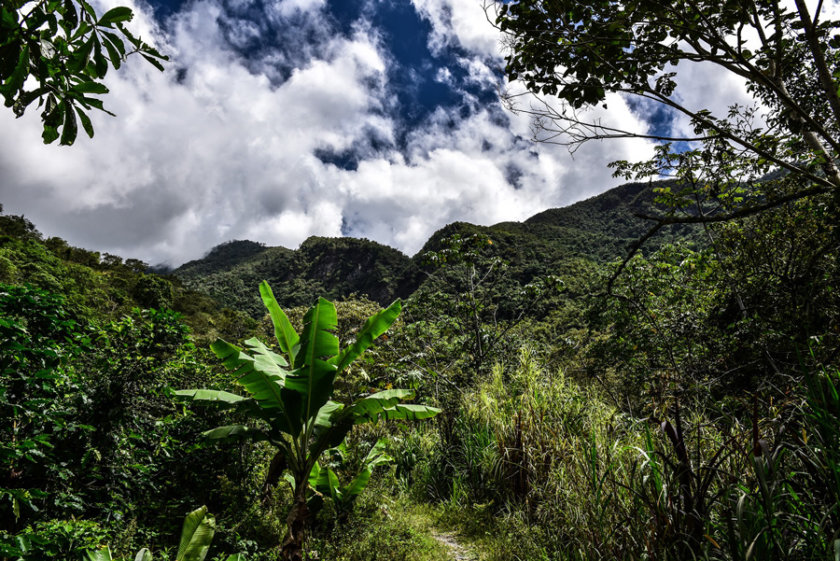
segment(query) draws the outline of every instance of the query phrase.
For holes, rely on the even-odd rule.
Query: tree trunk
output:
[[[281,552],[283,561],[303,561],[303,546],[306,527],[309,515],[309,511],[306,502],[306,481],[297,484],[292,508],[288,515],[287,520],[288,530],[282,545]]]

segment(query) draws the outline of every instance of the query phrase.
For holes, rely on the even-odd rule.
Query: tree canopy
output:
[[[654,159],[642,163],[616,162],[617,173],[628,176],[676,175],[682,187],[678,193],[663,192],[662,198],[677,210],[693,206],[691,211],[656,218],[661,221],[718,221],[759,212],[783,202],[840,190],[840,172],[835,161],[840,150],[840,99],[838,92],[840,69],[840,35],[835,34],[839,22],[826,19],[822,0],[813,8],[798,0],[792,6],[777,0],[630,0],[526,0],[495,5],[497,26],[507,34],[506,76],[519,81],[539,100],[524,110],[537,117],[536,138],[575,146],[590,139],[644,137],[660,141]],[[624,94],[644,103],[653,103],[689,117],[692,135],[625,131],[587,116],[586,109],[606,102],[608,93]],[[721,73],[742,77],[755,103],[749,107],[732,105],[726,114],[717,114],[709,107],[689,107],[684,101],[683,88],[697,86],[680,80],[680,75],[693,64],[715,65]],[[785,181],[766,182],[772,172]]]
[[[80,123],[85,132],[92,138],[94,130],[86,110],[97,109],[113,115],[105,109],[102,100],[94,96],[109,93],[102,81],[110,68],[119,69],[127,56],[137,53],[158,69],[163,70],[162,62],[169,59],[127,29],[124,24],[133,18],[132,9],[125,7],[114,7],[100,16],[86,0],[5,0],[0,8],[0,91],[6,104],[19,118],[37,99],[43,125],[43,141],[48,144],[60,138],[60,145],[71,145],[76,140]]]

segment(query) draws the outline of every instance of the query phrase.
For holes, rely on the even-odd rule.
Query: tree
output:
[[[535,138],[575,146],[592,139],[639,137],[660,142],[653,160],[640,163],[616,162],[617,174],[639,177],[674,175],[680,188],[662,192],[660,199],[673,209],[665,215],[651,216],[657,229],[666,223],[718,222],[758,213],[790,201],[831,192],[835,214],[840,193],[840,172],[836,160],[840,152],[840,79],[840,38],[837,21],[823,21],[823,0],[812,10],[804,0],[795,0],[793,8],[778,0],[587,0],[525,0],[495,5],[495,22],[507,37],[506,75],[510,81],[520,80],[537,101],[528,109],[518,108],[535,116]],[[626,131],[586,116],[586,109],[606,102],[608,93],[619,93],[641,104],[651,104],[688,117],[694,134],[687,136]],[[719,70],[742,78],[756,103],[752,107],[732,106],[726,114],[715,114],[708,108],[686,106],[680,94],[687,85],[677,79],[688,67],[703,64],[716,66]]]
[[[116,7],[99,16],[86,0],[9,0],[0,5],[0,91],[6,104],[19,117],[37,99],[44,128],[42,138],[47,145],[60,138],[60,145],[71,145],[76,139],[79,121],[90,138],[94,133],[92,123],[85,110],[97,109],[108,113],[100,99],[92,96],[109,93],[102,81],[111,66],[116,70],[129,55],[137,53],[158,69],[163,70],[161,62],[169,59],[131,33],[123,24],[133,18],[133,11],[126,7]]]
[[[339,340],[331,332],[337,328],[337,315],[333,304],[322,298],[305,314],[303,332],[298,335],[278,304],[267,282],[262,281],[260,294],[272,320],[281,356],[255,338],[245,341],[248,352],[220,339],[210,346],[227,368],[236,372],[238,382],[251,396],[245,397],[224,391],[201,389],[181,390],[174,393],[182,399],[219,405],[233,409],[261,423],[259,427],[237,424],[218,427],[205,433],[205,437],[216,440],[242,438],[268,442],[278,449],[269,471],[269,478],[289,469],[294,489],[293,505],[287,518],[288,532],[282,547],[283,559],[290,561],[302,561],[303,542],[308,519],[307,492],[314,467],[324,451],[341,443],[354,425],[386,419],[423,419],[435,416],[440,411],[434,407],[399,403],[414,396],[410,390],[390,389],[359,399],[348,406],[331,400],[336,377],[380,337],[396,319],[401,311],[400,301],[370,317],[351,344],[339,351]]]

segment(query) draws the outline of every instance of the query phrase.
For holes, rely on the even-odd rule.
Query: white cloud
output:
[[[618,184],[604,165],[611,160],[648,156],[651,147],[645,143],[620,142],[584,145],[572,160],[564,149],[530,143],[527,118],[504,113],[496,102],[481,107],[474,98],[466,98],[476,109],[466,119],[441,108],[407,137],[405,151],[370,148],[369,136],[394,141],[396,126],[388,112],[395,105],[387,77],[389,60],[375,30],[360,21],[349,38],[331,32],[320,1],[288,0],[271,6],[275,24],[305,12],[308,29],[319,41],[317,45],[264,45],[259,60],[244,60],[228,44],[246,42],[256,29],[227,16],[217,0],[198,0],[176,18],[165,37],[142,11],[133,25],[173,57],[167,72],[161,74],[134,56],[125,67],[107,78],[111,93],[104,100],[118,118],[94,115],[95,139],[80,138],[74,147],[42,146],[37,111],[15,121],[9,111],[0,112],[0,198],[7,212],[23,212],[48,235],[59,235],[80,246],[156,262],[178,263],[197,257],[224,240],[247,239],[294,248],[311,234],[336,236],[344,232],[415,252],[435,230],[457,219],[483,224],[522,219],[549,207],[564,205]],[[499,35],[487,22],[478,2],[418,0],[421,9],[434,23],[440,41],[454,41],[475,54],[459,60],[473,83],[487,88],[497,81],[491,67]],[[356,170],[345,170],[317,159],[317,150],[356,151],[362,158]],[[610,117],[633,127],[641,124],[618,98],[610,101]],[[441,72],[440,79],[451,80],[452,73]]]
[[[433,50],[439,50],[454,43],[469,51],[486,56],[498,56],[501,36],[497,29],[488,21],[482,0],[411,0],[416,10],[432,24],[433,29],[432,42],[431,46]]]

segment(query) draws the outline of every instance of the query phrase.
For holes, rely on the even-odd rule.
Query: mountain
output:
[[[172,273],[186,285],[211,295],[226,306],[247,312],[258,318],[265,311],[256,288],[262,280],[267,280],[272,287],[280,304],[285,307],[308,305],[319,296],[331,299],[339,299],[354,294],[363,295],[383,305],[388,304],[398,297],[410,294],[419,285],[420,272],[409,257],[395,249],[366,239],[310,237],[296,250],[279,247],[268,247],[249,241],[233,241],[215,247],[204,258],[186,263]]]
[[[661,184],[629,183],[567,207],[546,210],[522,222],[505,222],[487,227],[458,222],[446,226],[435,233],[412,259],[395,249],[365,239],[310,237],[296,250],[280,247],[268,247],[252,241],[232,241],[213,248],[204,258],[184,264],[172,273],[188,287],[209,294],[226,306],[259,316],[264,312],[256,288],[261,280],[268,280],[282,306],[309,305],[318,295],[335,300],[356,294],[386,305],[398,297],[407,297],[425,281],[423,253],[441,248],[443,239],[453,235],[482,234],[493,240],[494,252],[510,264],[510,277],[524,284],[544,274],[571,274],[587,264],[602,264],[623,257],[629,244],[645,233],[651,225],[633,213],[655,213],[653,187]],[[665,229],[647,244],[646,251],[652,251],[666,242],[694,237],[697,228],[678,225]]]

